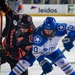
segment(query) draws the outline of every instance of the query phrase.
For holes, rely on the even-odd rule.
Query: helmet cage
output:
[[[30,28],[30,25],[26,24],[25,24],[22,22],[19,23],[19,28]]]

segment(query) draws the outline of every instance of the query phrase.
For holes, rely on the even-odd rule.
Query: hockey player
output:
[[[18,25],[18,29],[16,30],[13,28],[11,28],[10,34],[7,36],[3,42],[3,47],[5,47],[7,52],[9,52],[9,55],[4,57],[4,55],[1,59],[3,60],[1,60],[1,64],[6,63],[4,62],[8,62],[10,65],[11,69],[15,66],[19,59],[21,59],[24,55],[26,58],[26,54],[27,56],[30,52],[31,55],[32,45],[32,36],[36,28],[34,27],[31,16],[27,15],[22,15],[22,17],[20,21],[19,19]],[[28,71],[25,71],[26,72],[21,74],[23,75],[28,75]]]
[[[5,0],[0,0],[0,3],[1,5],[0,6],[2,10],[5,14],[6,15],[6,26],[5,29],[3,30],[2,37],[5,37],[5,40],[3,41],[3,47],[2,48],[5,47],[6,48],[6,50],[3,50],[3,52],[0,50],[1,53],[3,53],[2,55],[0,55],[1,56],[1,64],[4,64],[5,62],[8,62],[10,64],[11,69],[15,66],[18,61],[22,56],[26,55],[24,51],[22,51],[22,48],[24,48],[23,46],[22,48],[15,47],[18,45],[17,43],[20,43],[19,46],[21,46],[22,44],[24,44],[23,41],[24,40],[25,42],[28,42],[28,40],[29,40],[29,43],[27,43],[25,44],[27,47],[26,47],[26,49],[32,46],[27,46],[27,44],[29,45],[29,43],[31,44],[33,44],[30,42],[31,40],[30,40],[31,36],[28,36],[31,35],[34,31],[35,30],[35,26],[31,23],[32,22],[32,19],[31,16],[28,15],[21,15],[21,14],[16,13],[15,12],[11,10],[11,8],[7,4],[5,4]],[[31,27],[29,27],[29,29],[26,28],[26,29],[24,29],[19,27],[20,25],[17,27],[19,19],[20,21],[23,21],[25,23],[25,25],[28,25],[28,26],[31,24],[32,24]],[[19,38],[20,36],[24,37],[25,35],[21,35],[21,32],[20,29],[21,29],[22,31],[28,31],[29,34],[28,35],[26,35],[26,39],[21,39],[22,40],[22,42],[20,43],[20,41],[19,40],[20,38]],[[28,75],[28,70],[25,71],[25,72],[22,73],[22,75]],[[20,6],[18,7],[18,12],[21,9]],[[17,37],[17,34],[20,33],[20,35]],[[3,52],[5,52],[6,55],[5,56]],[[6,40],[6,45],[4,44]],[[13,46],[13,48],[11,48],[11,45]],[[29,37],[29,39],[27,37]],[[18,28],[19,28],[19,31]],[[30,32],[29,32],[30,29]],[[15,40],[15,42],[14,41]],[[20,19],[21,19],[21,20]],[[19,23],[20,24],[20,23]],[[19,38],[19,39],[18,39]],[[18,39],[18,40],[17,39]],[[19,42],[18,41],[19,41]],[[16,42],[16,43],[15,43]],[[15,46],[16,45],[16,46]]]
[[[75,75],[75,73],[72,67],[67,60],[64,54],[62,53],[60,57],[56,60],[56,58],[60,55],[61,51],[58,47],[58,43],[59,41],[62,37],[63,36],[66,34],[68,35],[63,39],[63,44],[66,50],[69,51],[73,46],[73,40],[75,37],[75,27],[72,25],[68,25],[64,23],[56,23],[56,20],[52,17],[47,17],[44,22],[38,29],[34,35],[34,41],[33,50],[33,54],[39,63],[42,68],[42,70],[43,70],[45,74],[51,71],[48,70],[48,66],[46,62],[44,62],[44,57],[45,57],[52,61],[52,62],[55,61],[54,63],[60,68],[61,68],[62,71],[67,75]]]

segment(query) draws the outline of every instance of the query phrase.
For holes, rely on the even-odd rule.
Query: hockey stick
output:
[[[61,52],[54,61],[52,61],[51,65],[53,65],[57,60],[65,51],[67,49],[63,49]]]
[[[63,49],[62,51],[57,57],[54,61],[52,61],[51,65],[53,65],[57,60],[65,51],[67,49]],[[40,75],[46,75],[44,72]]]

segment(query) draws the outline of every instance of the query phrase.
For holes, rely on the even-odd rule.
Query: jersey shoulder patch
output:
[[[67,24],[63,23],[57,23],[56,28],[56,36],[62,36],[66,34],[66,28]]]
[[[34,45],[36,45],[40,46],[44,44],[47,40],[42,34],[41,31],[41,27],[39,27],[37,31],[36,32],[35,34],[34,32],[34,39],[33,37],[34,41]]]
[[[64,31],[66,28],[67,24],[63,23],[57,23],[57,26],[56,27],[58,31]]]

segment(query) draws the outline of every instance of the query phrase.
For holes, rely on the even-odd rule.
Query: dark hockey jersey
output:
[[[10,53],[10,55],[9,56],[14,59],[17,60],[19,60],[22,56],[27,55],[30,51],[31,53],[33,41],[33,34],[35,30],[36,29],[34,25],[31,25],[31,26],[28,33],[24,35],[20,34],[18,29],[17,32],[13,27],[10,32],[10,33],[6,38],[6,44],[7,48]]]

